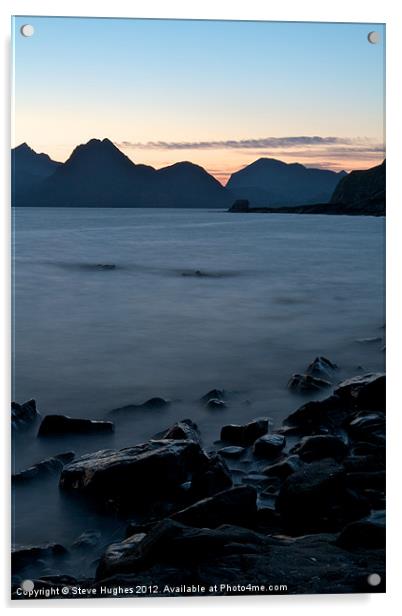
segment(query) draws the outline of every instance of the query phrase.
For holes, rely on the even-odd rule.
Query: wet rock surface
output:
[[[36,578],[34,584],[48,588],[64,582],[67,586],[79,583],[92,590],[103,584],[117,585],[136,584],[172,585],[171,596],[182,592],[174,589],[179,579],[181,584],[264,584],[268,581],[287,585],[286,593],[309,593],[382,592],[384,583],[373,589],[366,580],[370,572],[377,572],[384,580],[385,522],[385,376],[376,374],[366,374],[340,383],[328,397],[303,404],[285,419],[283,429],[269,435],[269,421],[265,416],[241,425],[229,424],[222,427],[218,451],[206,452],[202,447],[200,430],[190,419],[180,420],[147,442],[120,450],[104,450],[85,455],[66,464],[61,470],[60,487],[65,497],[88,498],[109,513],[133,516],[113,543],[103,548],[94,578],[78,580],[61,572]],[[69,557],[62,545],[18,547],[13,554],[13,570],[17,580],[33,563]],[[99,530],[83,532],[70,547],[73,554],[92,549],[100,542]],[[318,357],[310,366],[312,371],[332,370],[332,379],[337,370]],[[206,393],[204,404],[212,393],[219,399],[215,391]]]
[[[11,424],[13,429],[25,427],[33,422],[37,419],[39,415],[37,411],[36,405],[36,401],[32,399],[22,404],[19,404],[15,402],[11,402]]]
[[[47,436],[69,434],[83,434],[98,433],[113,432],[114,427],[112,422],[108,421],[101,421],[88,419],[74,418],[63,415],[46,415],[41,422],[38,433],[39,437]]]
[[[71,462],[75,456],[74,452],[66,452],[43,460],[36,464],[26,469],[20,471],[12,475],[12,481],[16,483],[20,483],[32,480],[36,478],[40,478],[55,474],[60,474],[65,464]]]

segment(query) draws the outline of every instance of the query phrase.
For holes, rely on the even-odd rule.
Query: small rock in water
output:
[[[96,267],[99,270],[111,270],[116,269],[116,265],[114,264],[97,264]]]
[[[310,462],[325,458],[331,458],[340,461],[348,454],[348,447],[342,439],[333,435],[316,435],[304,437],[290,452],[296,454],[305,462]]]
[[[163,439],[186,440],[191,440],[199,443],[201,442],[201,438],[199,430],[197,424],[190,419],[183,419],[172,426],[165,432],[164,432],[158,437]]]
[[[160,409],[166,407],[170,405],[170,401],[165,399],[161,397],[152,397],[143,403],[139,404],[131,404],[121,407],[112,410],[111,413],[125,412],[129,412],[138,409]]]
[[[40,462],[30,467],[12,475],[12,482],[22,482],[29,481],[35,478],[41,477],[45,477],[52,474],[60,473],[64,465],[72,461],[75,456],[74,452],[66,452],[43,460]]]
[[[201,397],[200,401],[206,403],[210,400],[213,399],[224,400],[225,396],[225,391],[222,389],[212,389],[203,396]]]
[[[11,402],[11,419],[13,429],[20,427],[28,425],[34,421],[39,415],[36,408],[36,401],[32,399],[22,404],[21,405],[15,402]]]
[[[113,432],[114,428],[113,422],[109,421],[102,421],[69,417],[64,415],[46,415],[43,419],[39,427],[38,436],[44,436],[60,434],[67,434],[71,433],[78,434],[84,434],[106,432]]]
[[[320,378],[314,377],[308,374],[294,374],[291,378],[288,383],[288,388],[293,391],[302,393],[315,392],[331,386],[331,383],[327,380]]]
[[[221,432],[221,440],[230,442],[237,445],[244,446],[250,446],[261,436],[262,436],[268,432],[269,424],[268,418],[258,418],[244,425],[229,424],[222,427]]]
[[[245,452],[245,448],[244,447],[234,446],[229,446],[223,448],[219,450],[219,454],[223,455],[224,457],[233,458],[238,458]]]
[[[96,546],[98,544],[101,537],[101,532],[94,530],[87,530],[82,533],[74,542],[72,545],[73,548],[80,549],[85,549]]]
[[[306,373],[314,377],[323,378],[327,380],[330,380],[333,374],[338,368],[338,366],[325,357],[321,356],[315,358],[313,362],[307,367]]]
[[[208,401],[206,404],[207,407],[213,409],[219,409],[226,408],[227,404],[222,400],[215,398],[213,398],[209,400]]]
[[[266,435],[261,437],[255,441],[253,449],[253,453],[257,456],[267,458],[273,458],[279,455],[286,444],[286,440],[284,435],[279,434],[274,434],[270,435]]]

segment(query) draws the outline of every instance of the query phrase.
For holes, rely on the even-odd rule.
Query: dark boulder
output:
[[[266,458],[273,458],[278,457],[281,453],[286,444],[286,440],[284,435],[279,434],[272,434],[268,435],[265,435],[256,440],[253,447],[253,452],[255,456]]]
[[[244,425],[229,424],[222,427],[220,440],[225,441],[241,446],[250,446],[260,437],[264,435],[268,432],[269,422],[268,418],[258,418]]]
[[[325,458],[331,458],[340,461],[348,454],[348,447],[342,439],[333,435],[316,435],[304,437],[296,446],[291,449],[291,453],[297,454],[304,462],[310,462]]]
[[[303,464],[298,455],[290,455],[286,459],[270,465],[266,467],[262,471],[264,475],[273,477],[277,477],[280,479],[284,479],[301,468]]]
[[[173,498],[180,485],[189,480],[193,472],[208,459],[198,443],[190,440],[153,440],[142,444],[120,450],[105,450],[85,455],[64,467],[60,480],[60,487],[65,490],[70,490],[86,494],[103,503],[113,504],[115,508],[134,510],[142,509],[148,503],[164,501]]]
[[[43,460],[40,462],[30,467],[12,475],[12,481],[17,483],[29,481],[36,478],[40,478],[55,474],[60,473],[65,465],[73,460],[75,456],[74,452],[66,452]]]
[[[113,544],[109,546],[101,558],[96,574],[96,580],[107,579],[118,574],[129,574],[147,570],[155,564],[167,563],[179,565],[186,569],[198,566],[202,562],[213,562],[226,554],[228,546],[232,546],[231,553],[244,554],[243,545],[258,546],[263,543],[264,537],[248,529],[227,525],[223,525],[215,529],[189,527],[170,519],[166,519],[159,523],[144,537],[136,535],[119,544]],[[239,546],[238,550],[233,546]],[[255,551],[251,549],[249,553]]]
[[[320,378],[315,377],[309,374],[294,374],[291,378],[288,383],[288,387],[291,391],[301,393],[306,393],[317,392],[322,390],[331,386],[331,383],[327,380]]]
[[[225,490],[215,495],[197,502],[190,506],[172,515],[171,519],[190,526],[214,528],[222,524],[234,524],[240,526],[252,526],[255,521],[257,495],[255,489],[250,486],[240,486]]]
[[[65,547],[56,543],[47,544],[36,546],[21,546],[13,549],[11,555],[11,564],[13,573],[40,560],[60,556],[67,554],[67,551]]]
[[[43,419],[39,427],[38,436],[48,436],[64,434],[80,434],[103,433],[113,432],[114,428],[113,422],[109,421],[101,421],[88,419],[74,418],[63,415],[46,415]]]
[[[32,399],[22,404],[19,404],[15,402],[11,402],[11,421],[13,429],[17,428],[27,426],[33,422],[39,415],[36,408],[36,401]]]
[[[276,504],[277,509],[284,524],[294,530],[301,530],[334,529],[346,522],[361,518],[369,513],[369,506],[366,499],[357,495],[347,488],[346,479],[343,467],[333,460],[327,459],[303,465],[302,469],[292,474],[285,480],[280,489]]]
[[[198,498],[207,497],[222,491],[232,486],[232,480],[230,472],[224,460],[217,454],[212,454],[202,460],[198,468],[194,471],[191,482],[191,493]]]
[[[334,373],[338,368],[338,366],[323,356],[320,356],[315,358],[313,362],[310,363],[306,370],[306,373],[314,377],[325,379],[329,381],[332,379]]]
[[[350,523],[342,530],[337,539],[336,544],[346,549],[370,548],[379,549],[385,549],[386,534],[385,519],[385,511],[373,512],[369,517]]]
[[[345,403],[353,407],[364,410],[385,411],[386,381],[386,376],[382,373],[370,373],[360,376],[354,377],[339,384],[334,393]]]
[[[347,426],[348,431],[354,439],[362,441],[370,441],[381,444],[385,437],[385,415],[382,413],[375,413],[363,414],[359,413]]]
[[[295,429],[302,434],[318,434],[336,430],[341,427],[346,420],[353,417],[353,413],[342,401],[338,396],[333,395],[321,400],[313,400],[301,406],[284,420],[284,425]]]
[[[197,424],[190,419],[183,419],[172,426],[165,431],[161,436],[162,439],[187,440],[192,440],[199,443],[201,442],[201,438],[199,430]]]

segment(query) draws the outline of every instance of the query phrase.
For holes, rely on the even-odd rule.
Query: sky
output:
[[[231,173],[261,157],[272,157],[288,162],[300,162],[307,166],[341,170],[364,169],[380,163],[384,157],[384,50],[385,26],[380,24],[351,24],[115,19],[40,17],[15,17],[13,25],[13,70],[14,116],[13,146],[26,142],[37,152],[46,152],[55,160],[66,161],[75,146],[92,138],[109,138],[136,163],[146,163],[158,168],[186,159],[201,165],[224,184]],[[35,29],[33,37],[22,37],[20,27],[31,23]],[[380,44],[370,44],[366,36],[372,30],[380,33]]]

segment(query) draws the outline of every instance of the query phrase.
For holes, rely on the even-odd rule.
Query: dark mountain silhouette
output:
[[[227,190],[201,167],[188,162],[179,163],[159,170],[147,165],[135,164],[108,139],[92,139],[87,143],[76,147],[67,161],[56,168],[52,174],[45,177],[30,194],[18,195],[12,204],[23,206],[39,205],[46,206],[83,207],[226,207],[231,203],[231,198]],[[21,172],[18,167],[16,175]]]
[[[25,143],[24,143],[12,150],[11,166],[12,174],[12,199],[13,203],[29,199],[32,192],[41,182],[53,174],[57,168],[62,164],[52,160],[47,154],[41,153],[37,153]]]
[[[278,160],[269,158],[260,158],[246,167],[232,174],[226,186],[237,199],[248,199],[251,206],[279,206],[304,205],[314,203],[325,203],[329,201],[339,180],[347,174],[343,171],[339,173],[328,170],[308,168],[298,163],[288,164]]]
[[[359,171],[353,171],[340,181],[333,194],[331,200],[331,204],[336,204],[343,205],[357,209],[370,207],[385,212],[386,167],[385,159],[382,164],[367,170]]]

